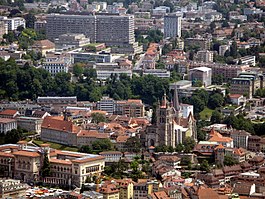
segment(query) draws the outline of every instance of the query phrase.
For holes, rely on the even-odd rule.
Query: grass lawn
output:
[[[205,107],[203,111],[200,112],[200,119],[203,120],[209,120],[212,114],[212,112],[215,110],[210,109],[207,107]]]
[[[33,143],[39,146],[40,145],[44,143],[46,143],[50,144],[50,147],[55,149],[62,150],[72,151],[77,152],[78,150],[78,148],[76,147],[71,147],[63,145],[56,143],[51,142],[47,142],[40,140],[34,140]]]

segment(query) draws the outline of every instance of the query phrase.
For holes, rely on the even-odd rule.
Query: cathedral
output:
[[[193,114],[191,111],[187,117],[183,117],[181,110],[181,106],[179,103],[177,89],[173,89],[174,93],[173,96],[173,102],[169,102],[165,93],[162,100],[159,104],[155,113],[156,115],[156,123],[151,125],[147,127],[145,135],[145,147],[156,146],[160,146],[162,145],[171,146],[175,148],[179,143],[183,143],[186,137],[192,137],[197,142],[197,137],[196,122],[193,116]]]

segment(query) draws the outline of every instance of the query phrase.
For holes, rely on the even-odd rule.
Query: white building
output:
[[[69,69],[72,65],[72,58],[69,56],[63,56],[59,55],[59,56],[54,55],[52,56],[47,56],[44,62],[43,63],[42,68],[43,68],[49,72],[53,76],[54,76],[58,73],[63,72],[68,73]]]
[[[143,75],[152,75],[162,78],[170,78],[170,71],[169,71],[162,69],[146,69],[145,71],[144,69]]]
[[[164,6],[158,6],[160,7],[155,7],[157,8],[153,9],[153,15],[163,15],[170,12],[170,7]]]
[[[13,129],[17,129],[17,121],[13,119],[5,118],[0,118],[0,134],[3,133],[5,134],[7,131],[11,131]]]
[[[224,56],[225,52],[230,49],[230,46],[228,45],[220,45],[219,48],[219,54],[220,56]]]
[[[97,103],[97,109],[100,110],[105,111],[110,114],[113,114],[115,111],[115,105],[116,103],[114,99],[112,98],[106,97],[108,96],[103,96],[103,98],[99,101]]]
[[[190,80],[194,83],[199,80],[200,82],[201,80],[202,86],[203,84],[205,88],[206,87],[210,85],[211,85],[212,73],[212,69],[207,67],[196,67],[198,68],[194,68],[190,70],[189,79]]]
[[[188,118],[190,114],[194,115],[193,112],[193,105],[187,104],[180,104],[180,107],[183,119],[184,118]]]
[[[132,71],[130,70],[119,69],[115,69],[113,70],[97,70],[97,79],[101,80],[105,80],[109,78],[110,78],[111,75],[114,74],[112,75],[117,75],[118,77],[122,74],[125,74],[131,78],[132,76]]]
[[[24,18],[20,17],[18,17],[10,18],[5,17],[1,19],[6,23],[6,24],[8,28],[8,31],[12,31],[17,29],[20,25],[21,26],[25,28],[25,26],[26,22]]]
[[[214,55],[213,51],[205,50],[201,50],[203,51],[198,51],[197,54],[197,60],[201,62],[213,62],[213,53]]]
[[[182,17],[178,14],[177,13],[173,13],[164,16],[164,36],[165,38],[170,37],[170,38],[181,37],[181,21]]]

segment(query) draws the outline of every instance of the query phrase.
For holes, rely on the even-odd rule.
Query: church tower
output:
[[[174,125],[175,113],[174,107],[171,106],[167,99],[166,94],[164,94],[162,101],[160,105],[157,109],[156,113],[157,117],[157,122],[156,124],[157,128],[157,132],[159,136],[159,145],[164,145],[171,146],[175,147]]]

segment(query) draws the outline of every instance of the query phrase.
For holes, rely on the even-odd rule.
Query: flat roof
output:
[[[206,67],[202,66],[204,67],[197,67],[190,70],[199,70],[205,72],[210,71],[213,69]]]

